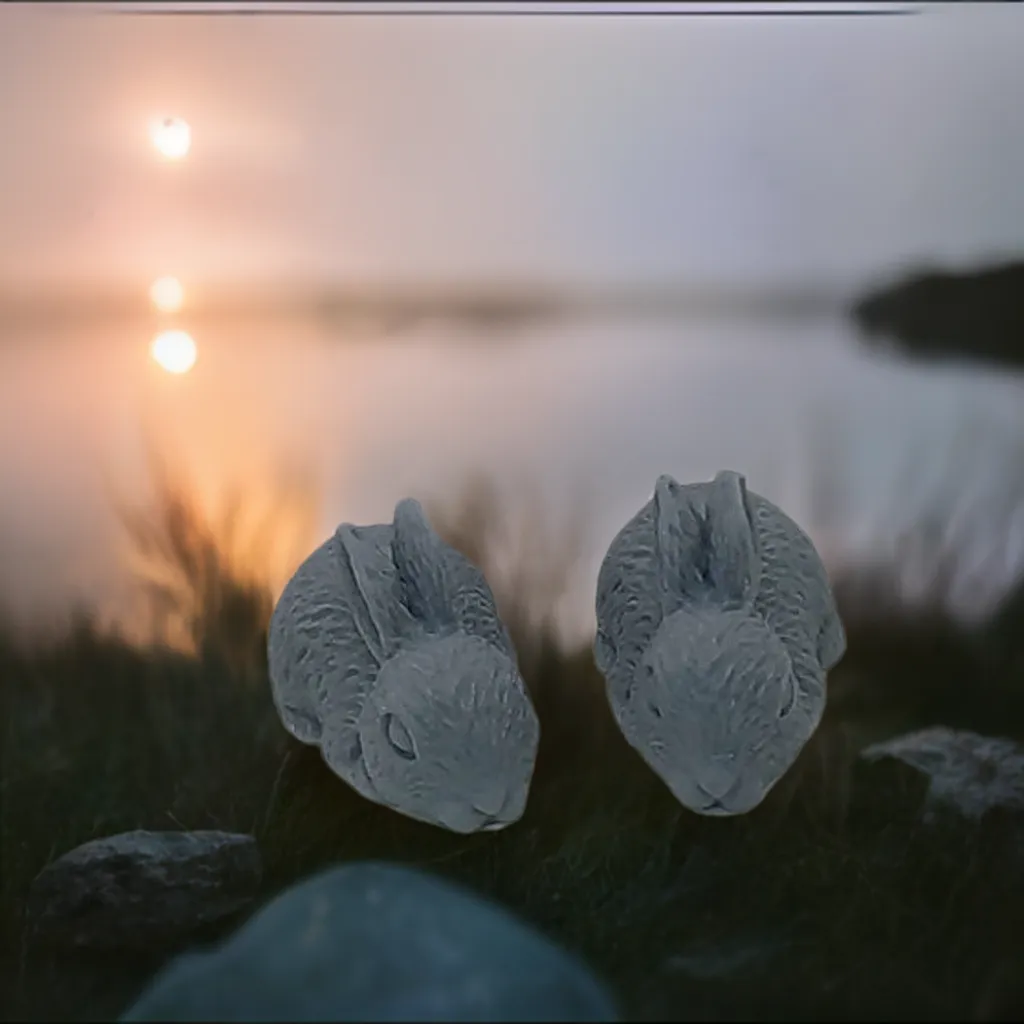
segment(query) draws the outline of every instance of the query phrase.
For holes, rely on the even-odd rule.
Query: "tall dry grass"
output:
[[[233,670],[256,675],[265,655],[265,639],[274,601],[286,582],[313,545],[318,515],[317,493],[307,477],[298,473],[280,474],[263,500],[240,484],[225,486],[218,504],[204,503],[187,473],[152,446],[149,451],[151,494],[144,503],[131,503],[114,495],[114,504],[124,533],[126,562],[134,577],[146,612],[145,635],[148,640],[208,657],[223,658]]]

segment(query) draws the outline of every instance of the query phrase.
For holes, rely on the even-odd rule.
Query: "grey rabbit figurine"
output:
[[[808,536],[774,504],[747,489],[743,475],[723,470],[710,482],[682,485],[666,474],[658,478],[653,498],[623,527],[611,544],[599,572],[596,601],[598,627],[594,650],[613,714],[623,734],[684,806],[703,815],[738,815],[754,809],[791,766],[819,724],[826,702],[826,673],[845,653],[845,635],[821,560]]]
[[[285,728],[301,742],[318,746],[328,766],[361,795],[408,816],[460,833],[502,828],[518,820],[524,812],[539,740],[539,723],[521,677],[509,635],[497,616],[494,598],[480,570],[433,532],[419,503],[407,498],[396,506],[393,523],[365,526],[343,525],[302,563],[283,591],[273,613],[268,636],[269,669],[274,702]]]

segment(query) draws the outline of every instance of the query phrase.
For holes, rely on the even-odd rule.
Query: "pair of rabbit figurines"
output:
[[[739,815],[755,808],[792,764],[816,729],[824,710],[826,673],[845,653],[845,636],[823,566],[808,536],[776,506],[747,489],[743,475],[725,470],[710,482],[682,485],[666,474],[658,478],[653,497],[616,535],[603,561],[597,583],[595,655],[613,714],[625,737],[685,807],[704,815]],[[400,501],[391,524],[341,527],[298,568],[276,605],[269,631],[269,669],[275,705],[287,730],[301,742],[318,746],[328,766],[361,795],[407,816],[461,833],[502,828],[518,820],[525,810],[540,734],[539,722],[518,669],[515,652],[482,572],[434,532],[417,500]]]

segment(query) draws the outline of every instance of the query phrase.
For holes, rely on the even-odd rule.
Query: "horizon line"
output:
[[[856,297],[854,290],[823,286],[688,286],[668,285],[556,288],[547,285],[381,286],[363,285],[307,287],[295,286],[199,287],[188,291],[180,309],[162,313],[153,306],[146,287],[48,289],[0,292],[0,327],[46,326],[56,322],[179,321],[186,318],[191,322],[236,321],[255,318],[318,321],[322,323],[376,323],[391,331],[439,321],[497,328],[591,319],[640,321],[736,318],[803,318],[843,312]]]

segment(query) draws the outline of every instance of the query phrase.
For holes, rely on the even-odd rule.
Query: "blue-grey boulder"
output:
[[[501,908],[461,888],[418,871],[384,863],[366,862],[336,867],[292,887],[266,905],[231,938],[211,951],[185,954],[166,968],[121,1019],[125,1021],[612,1021],[617,1019],[612,999],[583,963]]]

